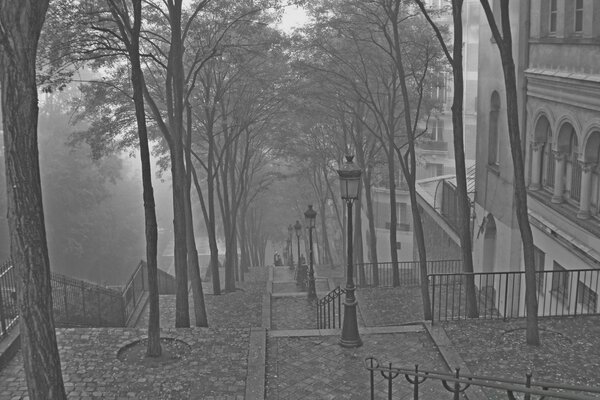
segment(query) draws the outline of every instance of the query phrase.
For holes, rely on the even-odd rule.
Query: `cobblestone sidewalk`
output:
[[[160,336],[180,339],[190,346],[190,352],[177,362],[156,368],[126,364],[117,359],[117,353],[120,348],[146,335],[147,309],[138,325],[141,329],[107,328],[71,329],[57,329],[57,335],[65,385],[69,399],[134,399],[165,400],[174,399],[239,400],[244,398],[248,369],[247,364],[249,349],[250,328],[261,326],[262,295],[266,285],[266,268],[253,268],[242,283],[238,283],[240,290],[218,296],[207,294],[205,298],[210,328],[163,329]],[[27,399],[27,391],[20,353],[0,372],[0,400]],[[161,328],[174,327],[175,296],[161,296]],[[190,314],[193,323],[193,310]]]
[[[57,334],[65,386],[69,400],[92,399],[193,399],[226,399],[239,400],[244,398],[249,336],[249,329],[219,328],[197,328],[164,330],[160,336],[177,338],[190,345],[190,352],[177,362],[156,368],[126,364],[117,359],[117,351],[123,346],[146,334],[145,330],[116,328],[92,328],[88,329],[58,329]],[[20,353],[0,373],[0,399],[27,399],[27,391]]]
[[[426,332],[408,332],[404,333],[363,335],[364,346],[354,349],[343,348],[338,344],[339,336],[289,337],[268,337],[267,356],[267,399],[272,400],[319,399],[366,399],[369,395],[369,373],[363,364],[366,357],[375,356],[382,363],[391,362],[395,365],[413,367],[417,363],[421,368],[445,370],[445,365],[433,343]],[[422,387],[423,399],[436,399],[447,398],[449,394],[445,391],[440,383],[426,383]],[[412,386],[406,383],[403,376],[395,381],[394,390],[394,398],[402,399],[412,397]],[[376,377],[377,398],[382,398],[386,385],[381,376]]]

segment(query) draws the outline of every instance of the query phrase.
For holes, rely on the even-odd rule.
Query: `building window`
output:
[[[402,250],[401,249],[401,242],[396,242],[396,251]]]
[[[583,30],[583,0],[576,0],[575,5],[574,31],[577,34],[582,34]]]
[[[556,35],[557,25],[558,9],[557,4],[557,0],[550,0],[549,31],[550,35]]]
[[[406,203],[401,203],[399,204],[399,208],[400,222],[402,223],[406,223],[408,222],[407,205]]]
[[[552,142],[551,133],[548,129],[548,137],[543,149],[542,172],[542,185],[552,191],[554,187],[555,162],[554,155],[552,151]]]
[[[569,198],[576,201],[580,201],[581,183],[581,167],[578,161],[578,145],[577,136],[573,128],[571,127],[569,143],[566,151],[568,155],[566,162],[564,173],[565,174],[564,178],[566,183],[566,189],[569,194]]]
[[[543,273],[545,266],[545,253],[534,245],[534,263],[535,271],[540,273],[536,273],[536,285],[537,293],[540,294],[544,292],[544,283],[546,274]]]
[[[597,309],[598,294],[582,282],[579,281],[577,291],[577,302],[585,307],[586,307],[587,311],[591,313],[595,313]]]
[[[433,124],[430,137],[432,141],[443,141],[444,122],[442,119],[436,118],[433,122]]]
[[[498,124],[500,109],[500,97],[498,92],[494,91],[491,96],[490,111],[489,115],[488,156],[488,165],[499,165],[499,143]]]
[[[551,293],[564,303],[568,300],[569,284],[569,272],[563,267],[558,263],[555,260],[553,264],[552,282]]]
[[[586,147],[583,153],[585,156],[585,162],[593,164],[592,166],[590,184],[590,214],[594,216],[598,216],[600,209],[600,131],[593,131],[586,142]]]

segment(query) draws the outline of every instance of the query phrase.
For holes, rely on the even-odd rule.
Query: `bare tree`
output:
[[[488,0],[480,0],[484,10],[501,58],[505,84],[508,126],[508,132],[513,163],[515,192],[516,214],[522,241],[525,269],[527,322],[526,339],[528,345],[540,345],[537,313],[538,309],[535,276],[534,247],[532,233],[528,218],[527,193],[525,182],[525,173],[519,121],[517,87],[515,66],[513,56],[512,36],[511,31],[508,0],[500,0],[501,31],[497,25],[496,20]]]
[[[142,0],[132,0],[133,18],[133,24],[129,12],[129,7],[124,0],[107,0],[108,6],[120,33],[119,38],[125,47],[131,66],[131,80],[138,133],[142,174],[143,194],[143,201],[145,213],[146,259],[148,271],[149,303],[149,315],[148,332],[147,355],[151,357],[157,357],[161,355],[160,335],[159,302],[157,259],[157,222],[152,182],[151,164],[144,104],[143,74],[141,66],[140,53],[140,33],[142,22]]]
[[[462,12],[463,0],[452,0],[452,12],[454,29],[453,34],[452,56],[441,31],[433,20],[422,0],[415,0],[421,11],[434,30],[437,38],[452,69],[454,86],[452,112],[453,134],[453,140],[455,156],[455,164],[458,200],[458,214],[463,271],[470,273],[474,271],[473,265],[470,220],[470,212],[471,206],[467,191],[465,160],[463,134],[463,104],[464,89],[462,44],[463,40]],[[467,302],[467,316],[471,318],[479,317],[475,290],[474,275],[469,275],[466,282]]]

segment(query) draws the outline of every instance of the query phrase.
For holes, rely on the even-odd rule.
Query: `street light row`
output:
[[[361,171],[353,162],[353,156],[346,156],[346,161],[338,172],[341,191],[341,198],[346,201],[347,209],[347,271],[346,292],[344,306],[344,313],[341,337],[339,342],[342,347],[358,347],[363,344],[359,334],[357,316],[357,300],[355,294],[355,286],[353,278],[353,243],[352,236],[353,232],[352,209],[353,203],[360,195]],[[311,302],[317,299],[315,283],[313,260],[313,248],[312,231],[315,227],[317,212],[313,210],[313,206],[309,205],[304,213],[306,226],[309,232],[309,259],[308,282],[308,297]],[[293,268],[292,235],[295,230],[298,242],[298,262],[296,272],[298,279],[302,279],[302,269],[300,255],[300,239],[302,227],[297,219],[295,225],[288,225],[288,247],[290,254],[289,266]]]

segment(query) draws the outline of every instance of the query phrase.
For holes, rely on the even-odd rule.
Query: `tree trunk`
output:
[[[182,0],[174,0],[169,7],[169,17],[171,29],[168,72],[167,85],[167,91],[169,114],[169,122],[172,140],[171,157],[174,227],[174,258],[177,290],[176,295],[176,304],[175,327],[190,327],[188,295],[187,258],[185,207],[185,191],[186,181],[183,146],[183,137],[184,89],[183,50],[181,23],[182,19],[181,11],[182,7]]]
[[[413,227],[418,249],[419,257],[421,284],[421,291],[424,315],[425,320],[432,320],[431,307],[431,303],[429,293],[429,283],[427,275],[427,264],[425,242],[420,213],[417,202],[416,189],[416,168],[415,143],[415,128],[412,122],[411,105],[411,98],[408,91],[401,47],[401,40],[398,28],[398,15],[400,7],[400,0],[395,0],[392,15],[393,22],[392,26],[393,32],[393,38],[392,42],[395,67],[400,78],[399,82],[402,94],[405,129],[407,136],[407,160],[403,155],[398,147],[394,146],[404,174],[407,179],[413,217]]]
[[[126,35],[123,36],[123,40],[128,49],[132,69],[131,78],[138,133],[142,174],[144,211],[145,215],[146,261],[148,276],[149,298],[149,313],[147,355],[152,358],[161,356],[160,333],[158,276],[157,265],[157,223],[153,190],[150,154],[148,142],[146,120],[144,105],[143,75],[140,62],[139,39],[142,17],[141,13],[142,7],[141,0],[132,0],[134,21],[129,47],[127,44]],[[109,1],[109,6],[113,15],[123,34],[128,24],[118,17],[123,10],[115,10],[115,3]]]
[[[27,381],[29,398],[33,400],[66,399],[54,326],[49,261],[42,200],[37,140],[38,102],[36,82],[36,52],[49,1],[37,1],[23,0],[19,2],[0,0],[0,77],[6,170],[8,223],[11,241],[11,256],[18,275],[18,300],[20,316],[20,332],[25,376]]]
[[[488,1],[480,0],[501,56],[506,91],[508,130],[511,152],[513,162],[515,194],[515,206],[517,219],[521,235],[525,267],[526,293],[527,324],[526,339],[528,345],[540,345],[537,314],[538,308],[536,290],[534,256],[533,252],[534,246],[533,239],[528,217],[527,198],[527,193],[524,176],[524,164],[521,143],[521,137],[519,124],[517,82],[512,50],[512,37],[509,14],[509,2],[505,0],[500,1],[502,22],[502,34],[500,34]]]
[[[397,223],[397,212],[396,193],[395,170],[394,154],[393,149],[394,144],[391,143],[390,149],[386,151],[388,159],[389,188],[390,210],[390,230],[389,235],[390,249],[390,253],[392,264],[392,270],[393,286],[397,288],[400,284],[398,260],[398,256],[396,247],[397,239],[397,231],[396,227]]]
[[[200,327],[208,327],[208,322],[200,273],[200,269],[197,249],[195,239],[193,216],[191,202],[192,168],[191,149],[192,114],[191,107],[188,102],[187,107],[187,136],[185,153],[186,163],[186,175],[185,200],[186,240],[188,259],[188,270],[192,285],[195,321],[195,326]]]
[[[322,201],[319,205],[321,226],[321,234],[323,243],[322,248],[323,248],[322,263],[326,265],[333,265],[334,261],[331,253],[331,249],[327,227],[326,210],[326,202]]]
[[[462,0],[453,0],[454,35],[453,54],[453,61],[452,66],[453,70],[454,92],[452,111],[453,135],[458,201],[458,209],[459,229],[463,267],[463,271],[472,274],[466,276],[467,316],[471,318],[479,318],[476,290],[473,273],[472,247],[470,221],[470,214],[471,206],[467,191],[463,134],[463,97],[464,93],[462,45],[463,38],[462,31]]]

